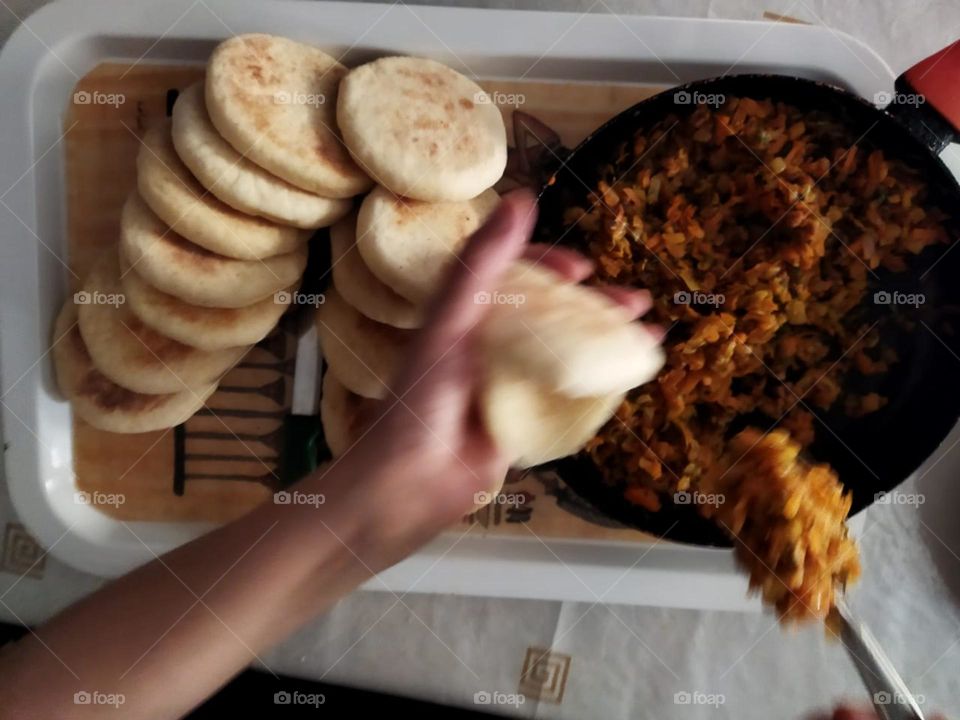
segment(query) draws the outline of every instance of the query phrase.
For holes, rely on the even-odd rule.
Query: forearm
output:
[[[256,658],[258,654],[325,609],[388,562],[375,534],[359,531],[362,489],[371,478],[359,480],[345,463],[323,478],[310,478],[298,486],[300,493],[324,493],[327,502],[317,506],[266,504],[249,515],[173,551],[109,585],[69,609],[0,655],[0,717],[94,717],[113,709],[73,703],[77,691],[123,694],[125,717],[179,717]]]

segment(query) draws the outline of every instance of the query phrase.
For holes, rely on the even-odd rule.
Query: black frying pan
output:
[[[563,225],[564,210],[571,206],[590,207],[587,195],[596,185],[602,166],[610,164],[618,149],[640,129],[651,127],[668,115],[692,112],[694,106],[677,104],[674,94],[735,96],[778,100],[799,108],[827,112],[848,126],[863,149],[879,148],[922,172],[930,189],[932,201],[953,217],[946,223],[952,238],[960,238],[960,185],[938,156],[960,126],[960,98],[950,95],[950,86],[960,80],[960,47],[958,43],[919,64],[896,80],[897,100],[883,111],[844,89],[800,78],[774,75],[738,75],[702,80],[655,95],[611,119],[572,151],[556,150],[563,161],[541,193],[537,240],[583,248],[583,239],[576,228]],[[960,316],[950,311],[960,308],[960,251],[954,249],[952,245],[933,247],[913,259],[908,272],[881,276],[876,289],[923,293],[927,299],[915,318],[924,321],[913,332],[883,335],[882,342],[895,344],[901,359],[874,389],[890,398],[884,409],[855,420],[844,416],[841,410],[827,413],[817,410],[816,442],[808,449],[813,459],[830,464],[853,495],[852,514],[873,503],[879,493],[892,491],[936,451],[960,417]],[[620,488],[605,485],[591,460],[580,454],[554,463],[559,475],[578,495],[614,520],[671,540],[702,545],[730,545],[726,537],[688,505],[667,504],[656,514],[626,502]],[[927,100],[921,105],[899,102],[922,92]],[[760,420],[758,427],[770,427],[773,419]],[[866,313],[883,311],[874,305]]]

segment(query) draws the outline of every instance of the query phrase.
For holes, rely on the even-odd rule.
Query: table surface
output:
[[[867,700],[858,679],[841,648],[816,627],[792,633],[782,631],[771,616],[587,603],[554,602],[428,595],[357,592],[260,659],[260,664],[275,672],[383,690],[472,707],[488,698],[506,703],[522,690],[525,702],[492,707],[497,712],[540,718],[631,717],[733,718],[800,718],[843,699]],[[960,717],[960,526],[955,519],[960,503],[960,484],[952,481],[960,467],[960,430],[955,430],[940,453],[900,489],[920,502],[874,506],[868,513],[862,539],[864,578],[852,591],[851,604],[871,628],[926,709]],[[678,0],[564,0],[469,2],[451,0],[424,4],[751,19],[785,16],[847,32],[871,45],[897,72],[960,36],[960,4],[941,0]],[[34,624],[98,587],[102,581],[49,559],[18,524],[5,491],[0,496],[0,619]],[[0,42],[6,39],[45,0],[0,0]],[[531,660],[537,660],[537,682],[522,677]],[[945,159],[960,168],[960,153],[952,145]]]

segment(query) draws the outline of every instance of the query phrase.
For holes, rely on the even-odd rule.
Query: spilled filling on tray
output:
[[[948,239],[942,212],[928,207],[926,186],[915,170],[875,149],[865,149],[845,126],[825,114],[747,98],[729,98],[717,109],[701,105],[687,116],[670,116],[634,137],[607,169],[585,208],[570,208],[565,221],[579,226],[602,281],[648,287],[656,301],[650,319],[668,328],[666,365],[656,380],[632,391],[617,413],[585,449],[607,482],[622,487],[628,500],[655,512],[677,492],[726,495],[723,504],[697,503],[703,513],[740,538],[741,556],[766,598],[790,619],[827,614],[826,590],[856,576],[856,552],[842,525],[851,504],[830,468],[797,462],[797,454],[814,442],[814,412],[832,410],[856,417],[879,410],[888,400],[878,393],[845,391],[851,377],[881,377],[898,359],[895,349],[881,345],[879,328],[862,310],[868,302],[868,280],[878,268],[895,273],[907,270],[907,258]],[[782,430],[769,441],[753,430],[731,442],[732,432],[760,415]],[[710,477],[717,467],[725,477]]]

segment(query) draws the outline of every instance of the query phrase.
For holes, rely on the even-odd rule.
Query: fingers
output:
[[[593,263],[589,259],[572,249],[552,246],[541,243],[535,243],[527,246],[522,256],[526,260],[545,267],[564,278],[572,282],[579,282],[589,277],[593,272]]]
[[[487,293],[495,288],[500,277],[513,261],[522,255],[536,220],[536,199],[529,190],[516,190],[504,195],[499,205],[484,225],[473,235],[460,255],[443,288],[435,300],[420,341],[420,350],[428,356],[437,357],[476,325],[489,306],[476,301],[478,294]]]
[[[663,343],[667,335],[668,330],[661,325],[653,323],[644,323],[643,326],[655,339],[659,343]]]
[[[843,705],[837,707],[834,711],[833,720],[878,720],[877,716],[873,710],[866,707],[859,708]]]
[[[527,244],[536,220],[536,199],[529,190],[517,190],[506,194],[485,224],[471,237],[433,303],[426,323],[413,354],[412,368],[430,368],[478,324],[489,308],[488,304],[476,300],[495,289],[502,274],[514,261],[521,257],[544,265],[571,282],[580,282],[592,274],[593,262],[571,249]],[[652,303],[648,292],[613,286],[597,288],[597,290],[626,308],[632,317],[638,317],[649,310]]]
[[[808,720],[878,720],[877,716],[871,708],[867,707],[855,707],[846,703],[842,703],[835,708],[832,712],[825,712],[810,716]]]
[[[622,306],[635,318],[639,317],[647,312],[652,306],[652,298],[648,290],[637,290],[622,286],[602,286],[595,289]]]
[[[592,261],[575,250],[539,243],[529,245],[522,255],[523,259],[530,261],[547,268],[569,281],[578,283],[593,275],[594,265]],[[645,314],[652,306],[652,298],[647,290],[635,290],[627,286],[596,286],[596,290],[622,306],[635,318]]]

